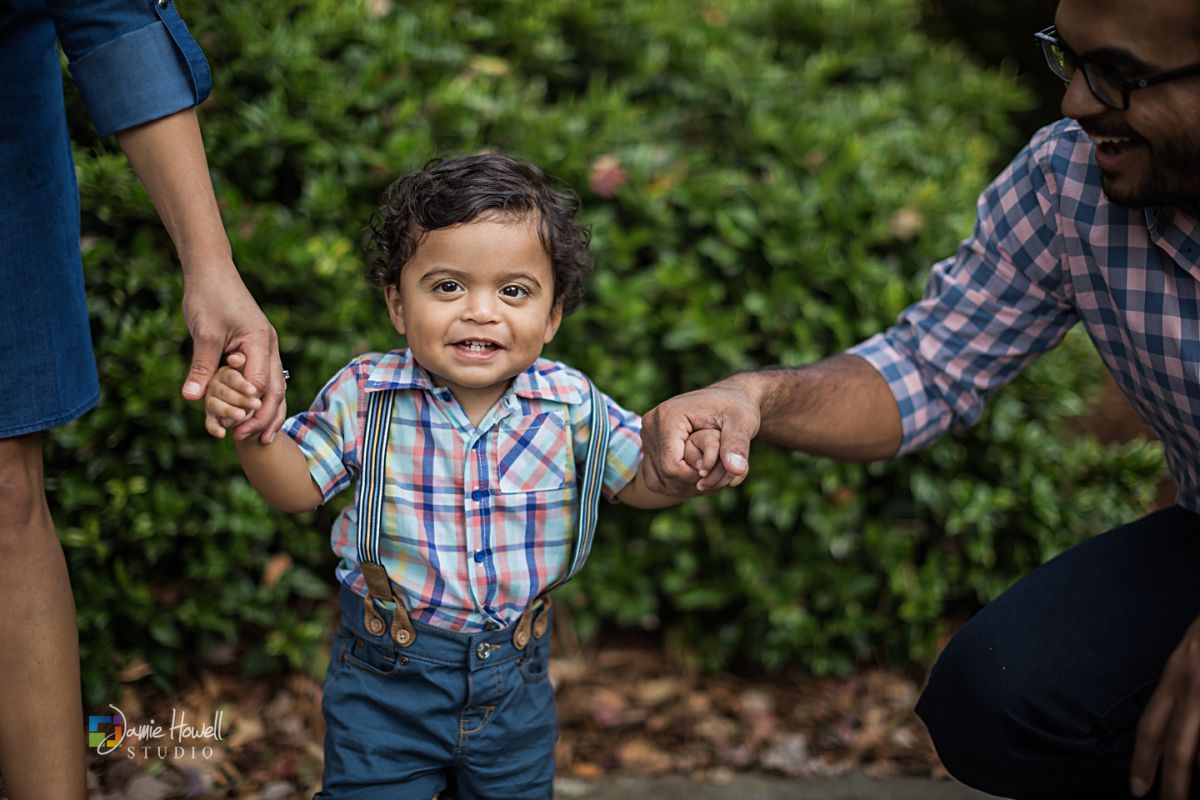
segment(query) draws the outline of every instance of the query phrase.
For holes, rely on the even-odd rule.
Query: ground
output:
[[[667,800],[674,786],[678,797],[854,797],[864,784],[874,788],[866,797],[962,797],[949,782],[913,709],[919,690],[919,676],[874,669],[844,680],[789,676],[766,679],[688,673],[670,662],[653,642],[637,642],[586,652],[579,649],[551,662],[562,730],[556,753],[560,797],[602,800],[651,792]],[[114,753],[90,756],[91,797],[154,800],[177,797],[270,800],[310,797],[319,787],[322,758],[321,685],[303,674],[269,682],[204,672],[175,695],[162,694],[141,678],[126,683],[118,705],[133,726],[154,720],[165,729],[158,738],[132,739]],[[178,722],[182,713],[193,734],[218,720],[221,737],[173,738],[169,732],[173,712]],[[924,786],[917,795],[899,794],[906,786]],[[897,778],[919,779],[915,785]]]

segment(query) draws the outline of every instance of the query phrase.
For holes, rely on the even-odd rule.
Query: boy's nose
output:
[[[483,321],[493,321],[498,320],[497,299],[488,295],[474,295],[468,299],[464,306],[463,313],[463,318],[469,320],[478,322]]]

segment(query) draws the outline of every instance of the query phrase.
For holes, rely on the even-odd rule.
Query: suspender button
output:
[[[377,636],[382,634],[384,630],[384,624],[382,620],[378,618],[373,618],[366,621],[366,627],[369,633]]]

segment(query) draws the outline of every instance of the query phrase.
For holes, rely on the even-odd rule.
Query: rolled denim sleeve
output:
[[[211,74],[203,53],[175,8],[173,0],[52,0],[48,3],[61,44],[68,57],[70,70],[98,133],[104,136],[198,105],[211,92]]]

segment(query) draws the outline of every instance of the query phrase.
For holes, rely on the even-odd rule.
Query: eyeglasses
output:
[[[1131,77],[1124,76],[1111,67],[1096,63],[1076,54],[1058,39],[1056,27],[1051,26],[1035,34],[1051,71],[1066,83],[1070,84],[1077,68],[1082,67],[1088,87],[1097,100],[1109,107],[1118,110],[1125,110],[1129,108],[1131,92],[1159,84],[1200,74],[1200,63],[1151,74]]]

